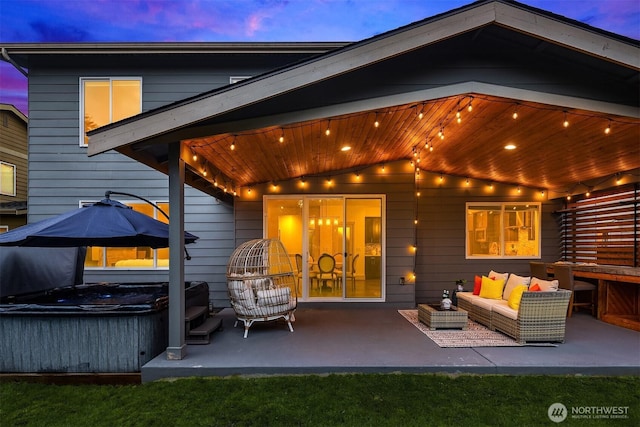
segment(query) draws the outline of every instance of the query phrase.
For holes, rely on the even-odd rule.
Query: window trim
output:
[[[13,186],[12,193],[6,193],[2,191],[2,187],[0,184],[0,195],[7,196],[15,197],[17,194],[17,166],[14,164],[8,162],[2,161],[0,161],[0,165],[5,165],[11,167],[13,171]]]
[[[84,83],[88,81],[108,81],[110,89],[110,102],[112,102],[112,84],[114,81],[127,80],[134,80],[140,82],[140,100],[139,111],[142,112],[143,79],[139,76],[132,76],[130,77],[126,76],[108,77],[93,76],[91,77],[79,77],[79,147],[85,148],[89,146],[84,142],[86,133],[84,122],[85,100],[85,88]],[[110,118],[110,123],[114,123],[111,117]],[[111,107],[110,110],[110,116],[111,114]]]
[[[153,254],[153,266],[148,267],[144,266],[136,266],[116,267],[106,266],[104,257],[106,254],[107,247],[100,246],[96,246],[104,249],[103,254],[102,265],[98,267],[92,266],[84,266],[84,270],[101,271],[123,271],[127,270],[144,271],[158,271],[169,270],[169,266],[158,266],[158,262],[157,249],[152,248]],[[136,199],[126,200],[118,200],[118,201],[128,206],[132,204],[137,204],[151,206],[144,202]],[[88,206],[94,203],[98,202],[98,200],[79,200],[79,207]],[[161,204],[168,204],[169,200],[151,200],[151,202],[159,206]],[[154,219],[158,219],[158,215],[162,215],[158,210],[158,209],[152,206],[154,214]]]
[[[465,203],[465,226],[464,230],[465,234],[465,259],[485,260],[496,259],[542,259],[542,203],[538,202],[517,201],[495,202],[489,202],[475,201]],[[494,206],[500,209],[500,238],[498,243],[502,253],[505,248],[505,219],[504,214],[509,211],[505,207],[514,205],[521,206],[527,206],[536,207],[538,212],[537,225],[536,223],[538,237],[537,242],[537,255],[509,255],[505,254],[501,255],[474,255],[470,254],[469,241],[468,233],[470,229],[468,212],[470,207],[489,207]]]

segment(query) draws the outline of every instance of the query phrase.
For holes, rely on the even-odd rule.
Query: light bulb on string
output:
[[[518,117],[518,107],[516,103],[516,106],[512,115],[512,117],[515,121]]]
[[[611,131],[611,120],[609,120],[608,124],[604,131],[605,135],[609,135]]]
[[[569,121],[568,120],[566,110],[564,113],[564,119],[563,126],[566,128],[568,128],[569,124]]]
[[[281,136],[279,138],[279,143],[283,143],[285,138],[284,137],[284,132],[282,129],[281,134]]]
[[[198,158],[197,154],[194,149],[191,149],[192,153],[192,158],[194,162],[198,160]]]
[[[379,126],[379,122],[377,118],[377,112],[375,115],[374,127],[378,128]]]
[[[325,135],[328,136],[329,136],[331,132],[330,129],[330,121],[329,119],[327,126],[327,127],[325,131]]]
[[[471,112],[473,108],[472,103],[472,102],[474,98],[472,96],[470,100],[467,108],[468,112]]]
[[[233,140],[230,146],[230,150],[234,151],[236,147],[235,146],[236,137],[234,136]]]

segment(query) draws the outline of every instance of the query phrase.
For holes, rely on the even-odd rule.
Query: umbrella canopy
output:
[[[102,246],[109,247],[126,247],[147,246],[153,248],[169,247],[169,225],[141,213],[117,201],[106,198],[92,205],[74,210],[54,217],[20,227],[0,235],[0,246],[57,247]],[[198,237],[185,231],[185,243],[193,243]]]

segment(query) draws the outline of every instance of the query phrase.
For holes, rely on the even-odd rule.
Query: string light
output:
[[[191,149],[192,154],[192,158],[194,162],[198,160],[198,158],[197,154],[194,149]]]
[[[604,131],[605,135],[609,135],[611,131],[611,120],[609,120],[608,124]]]
[[[618,185],[621,183],[622,178],[620,174],[618,173],[616,173],[615,178],[616,176],[615,180],[617,186]]]
[[[567,194],[566,198],[569,202],[571,200],[572,196],[569,194]]]
[[[283,143],[285,139],[284,136],[284,130],[281,131],[281,137],[280,135],[279,142],[282,143]]]
[[[331,121],[329,119],[326,130],[325,131],[325,135],[328,136],[329,136],[331,132],[330,129],[330,125]]]
[[[469,113],[470,112],[471,112],[473,108],[472,103],[472,102],[474,98],[472,96],[471,98],[467,109]]]
[[[467,186],[471,185],[470,184],[469,178],[466,178],[465,185]]]
[[[460,124],[462,120],[461,117],[461,112],[459,109],[456,114],[457,123]]]
[[[233,140],[230,146],[230,148],[232,151],[235,150],[235,145],[236,137],[234,134]]]
[[[421,120],[424,116],[423,109],[424,111],[424,104],[422,104],[420,110],[419,114],[418,115],[418,119]]]
[[[512,117],[515,121],[518,117],[518,106],[516,103],[516,107],[515,105],[514,111],[512,115]]]
[[[378,128],[379,126],[379,122],[377,118],[377,112],[375,115],[374,127]]]
[[[567,117],[567,113],[565,110],[564,115],[564,120],[563,125],[566,129],[569,125],[569,122]]]

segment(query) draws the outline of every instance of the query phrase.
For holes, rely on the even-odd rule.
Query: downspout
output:
[[[1,50],[1,54],[3,59],[7,62],[14,66],[18,71],[26,77],[28,78],[28,72],[26,71],[13,60],[9,55],[5,47],[4,49],[4,46]]]

